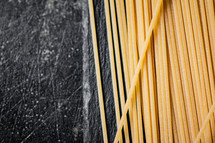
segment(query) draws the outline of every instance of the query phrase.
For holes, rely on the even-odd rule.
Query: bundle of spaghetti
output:
[[[215,142],[215,43],[215,4],[214,0],[103,0],[105,13],[107,36],[110,61],[112,85],[115,108],[117,131],[115,137],[114,142],[156,143],[179,142],[196,142],[210,143]],[[89,4],[91,27],[93,42],[96,71],[99,101],[103,135],[104,142],[108,142],[104,104],[103,102],[102,83],[101,79],[96,36],[96,30],[93,7],[93,0],[89,0]]]

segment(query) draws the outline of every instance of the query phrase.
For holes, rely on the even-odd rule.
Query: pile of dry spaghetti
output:
[[[215,61],[215,0],[112,0],[104,0],[105,7],[107,36],[108,38],[108,46],[110,58],[113,92],[117,125],[117,131],[114,142],[119,142],[150,143],[162,142],[160,143],[177,142],[185,143],[194,142],[199,142],[210,143],[215,142]],[[99,101],[103,135],[104,142],[108,142],[101,79],[98,52],[95,21],[94,17],[93,0],[89,0],[89,8],[94,51]]]

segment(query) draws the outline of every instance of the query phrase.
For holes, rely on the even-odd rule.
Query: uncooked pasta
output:
[[[106,25],[107,35],[110,66],[114,103],[117,130],[115,136],[114,143],[120,142],[151,143],[171,143],[175,142],[190,143],[198,142],[209,143],[215,142],[215,43],[215,5],[214,0],[104,0],[104,6]],[[98,92],[102,131],[104,142],[108,142],[108,138],[104,104],[103,100],[102,83],[100,72],[100,65],[96,33],[96,27],[95,22],[93,0],[89,0],[89,7],[92,37]]]

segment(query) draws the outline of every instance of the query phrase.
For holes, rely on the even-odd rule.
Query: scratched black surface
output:
[[[0,3],[0,74],[0,142],[4,143],[29,142],[82,142],[83,131],[82,126],[82,80],[82,37],[81,30],[82,12],[80,3],[74,0],[1,0]]]
[[[89,111],[87,115],[89,122],[89,132],[86,139],[83,139],[87,127],[83,125],[83,85],[82,81],[83,75],[83,57],[82,47],[83,43],[83,17],[82,6],[83,2],[87,2],[87,0],[1,0],[0,3],[0,143],[10,143],[25,142],[29,143],[50,142],[84,142],[102,142],[102,134],[98,100],[95,73],[93,54],[91,33],[90,29],[89,18],[87,24],[89,28],[87,37],[88,41],[89,65],[89,80],[91,97],[87,108]],[[102,1],[96,0],[95,7],[98,40],[102,72],[102,77],[104,88],[104,98],[106,111],[109,141],[112,142],[116,131],[114,106],[111,83],[110,68],[108,56],[107,41],[105,29],[105,23],[104,6]]]

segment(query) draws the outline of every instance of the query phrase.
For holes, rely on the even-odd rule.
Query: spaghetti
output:
[[[215,142],[215,61],[215,11],[214,0],[124,0],[104,0],[106,25],[111,71],[111,75],[117,127],[114,143],[120,142],[151,143],[195,142],[205,142],[210,143]],[[93,6],[93,0],[89,0],[90,17],[94,51],[94,56],[98,90],[99,102],[102,125],[103,138],[104,142],[108,142],[106,122],[99,62]]]

